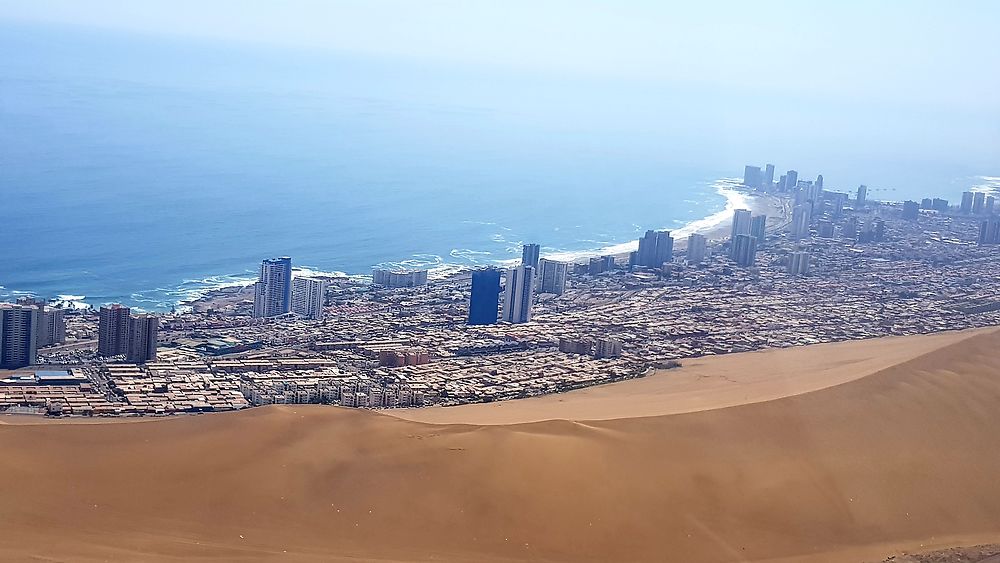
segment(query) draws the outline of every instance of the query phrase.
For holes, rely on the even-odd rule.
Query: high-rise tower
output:
[[[18,305],[4,303],[0,305],[0,369],[15,369],[34,364],[36,360],[39,317],[38,309],[32,306]]]
[[[102,306],[99,311],[98,352],[100,356],[107,357],[125,355],[127,351],[130,309],[119,304],[114,304],[106,306]]]
[[[504,321],[512,323],[525,323],[530,321],[535,291],[534,269],[530,266],[521,266],[508,269],[505,287],[502,315]]]
[[[472,272],[472,282],[468,325],[486,325],[495,324],[498,319],[498,305],[501,288],[501,270],[494,268],[488,268],[480,270]]]
[[[262,262],[258,281],[255,285],[255,292],[253,316],[257,318],[279,316],[290,312],[291,304],[291,260],[288,256],[279,258],[267,259]]]

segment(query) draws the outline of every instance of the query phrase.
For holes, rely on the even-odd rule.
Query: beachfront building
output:
[[[64,343],[66,338],[66,330],[65,311],[60,308],[47,307],[44,300],[40,300],[32,297],[22,297],[17,299],[17,304],[36,308],[38,312],[38,325],[36,347],[41,348],[58,344]]]
[[[774,185],[775,165],[771,164],[766,164],[763,174],[762,182],[762,186],[765,191],[770,191],[773,189]]]
[[[304,277],[295,277],[292,281],[292,297],[291,312],[303,318],[315,320],[322,320],[327,284],[326,280]]]
[[[40,306],[39,311],[40,319],[38,335],[38,347],[51,346],[64,343],[66,339],[66,329],[65,310],[58,308],[53,308]]]
[[[746,209],[736,209],[734,213],[731,226],[730,244],[729,253],[730,258],[734,258],[735,254],[736,238],[741,235],[749,235],[751,231],[751,226],[752,218],[751,211]]]
[[[736,236],[743,234],[750,234],[751,222],[751,211],[746,209],[738,209],[734,211],[734,213],[731,228],[730,242],[735,242]]]
[[[291,305],[291,257],[280,257],[262,261],[258,280],[255,285],[255,291],[253,317],[262,318],[278,316],[289,313]]]
[[[489,325],[497,323],[499,297],[501,289],[501,270],[492,267],[474,271],[472,275],[472,282],[470,304],[468,320],[468,325]]]
[[[761,185],[762,170],[759,166],[746,165],[744,173],[743,185],[750,188],[758,189]]]
[[[394,270],[379,268],[373,271],[373,283],[388,288],[401,288],[416,287],[426,285],[428,281],[428,270]]]
[[[665,263],[673,261],[673,239],[668,231],[660,231],[648,230],[645,234],[638,242],[637,265],[652,268],[659,268]]]
[[[148,314],[141,314],[128,318],[128,332],[126,350],[126,358],[130,363],[141,364],[156,361],[158,326],[158,318]]]
[[[607,255],[599,257],[591,257],[588,264],[587,273],[591,276],[614,270],[615,266],[615,259],[613,255]]]
[[[797,171],[793,170],[788,170],[785,175],[785,183],[786,189],[790,191],[795,189],[798,185],[798,175]]]
[[[522,248],[522,260],[521,264],[524,266],[531,266],[537,274],[539,266],[540,254],[540,244],[525,244]]]
[[[38,309],[31,306],[2,303],[0,307],[0,369],[15,369],[34,364],[36,360],[39,317]]]
[[[903,202],[902,213],[902,217],[904,220],[915,221],[918,219],[919,215],[920,204],[914,201],[908,200]]]
[[[540,293],[545,293],[558,295],[562,295],[565,291],[569,267],[568,263],[547,259],[540,259]]]
[[[510,323],[526,323],[530,321],[535,292],[535,272],[533,267],[523,265],[519,267],[509,268],[507,272],[502,313],[503,320]]]
[[[688,236],[686,252],[686,259],[689,264],[697,264],[703,262],[707,256],[707,236],[695,232]]]
[[[129,327],[130,309],[120,304],[113,304],[100,307],[99,314],[98,343],[98,356],[109,357],[125,355],[127,350],[128,335]]]

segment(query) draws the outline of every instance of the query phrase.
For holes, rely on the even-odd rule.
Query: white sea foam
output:
[[[86,310],[91,308],[91,306],[85,302],[86,296],[80,295],[58,295],[56,298],[50,301],[50,305],[61,307],[67,309],[71,309]]]
[[[340,271],[327,271],[304,266],[300,267],[297,266],[292,268],[293,277],[309,277],[332,278],[343,278],[350,277],[347,273]]]
[[[1000,177],[990,176],[977,176],[975,179],[977,183],[970,188],[971,191],[976,192],[984,192],[992,195],[1000,192]]]
[[[740,183],[738,179],[727,178],[716,181],[713,186],[719,194],[726,198],[725,208],[706,217],[689,222],[671,231],[672,236],[676,239],[685,238],[691,234],[715,229],[731,220],[734,210],[749,207],[749,201],[747,195],[734,189]],[[638,240],[633,240],[628,242],[610,245],[594,250],[572,251],[559,251],[545,254],[544,257],[556,260],[570,262],[593,256],[625,254],[638,249]],[[515,259],[507,262],[519,262]]]
[[[514,265],[520,262],[519,258],[492,260],[493,252],[470,249],[454,249],[449,252],[449,262],[437,254],[417,254],[408,259],[375,264],[374,268],[402,269],[428,269],[428,279],[442,279],[485,264]],[[683,238],[692,233],[712,230],[730,221],[734,210],[749,207],[748,196],[735,189],[740,183],[739,179],[728,178],[718,180],[712,185],[720,195],[726,198],[726,204],[723,209],[706,217],[685,223],[670,230],[675,238]],[[178,288],[171,290],[156,290],[173,298],[181,310],[189,310],[188,304],[204,297],[214,291],[235,287],[247,287],[256,281],[256,276],[216,276],[195,280],[186,280]],[[543,248],[542,256],[555,260],[572,261],[594,256],[610,254],[623,254],[635,250],[639,244],[636,240],[620,243],[611,243],[606,240],[592,239],[583,242],[594,244],[590,250],[567,251],[556,248]],[[292,276],[324,277],[345,277],[353,281],[368,282],[371,278],[371,273],[349,274],[339,271],[323,271],[315,268],[295,266]],[[503,233],[497,233],[491,237],[494,242],[507,244],[504,254],[519,256],[523,241],[507,240]],[[501,231],[510,232],[509,227],[497,226]],[[632,226],[637,231],[642,228],[638,225]]]

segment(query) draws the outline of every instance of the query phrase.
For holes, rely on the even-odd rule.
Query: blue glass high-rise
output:
[[[501,284],[501,271],[493,267],[472,272],[472,288],[469,311],[468,324],[473,325],[486,325],[498,323],[498,307]]]

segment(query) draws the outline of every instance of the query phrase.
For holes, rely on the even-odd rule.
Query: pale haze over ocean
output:
[[[288,254],[302,267],[362,274],[381,262],[436,266],[483,264],[515,257],[521,242],[540,242],[548,252],[593,250],[631,240],[648,228],[677,228],[725,208],[726,200],[714,187],[718,179],[740,175],[744,164],[775,163],[779,173],[794,167],[805,180],[822,173],[829,188],[848,190],[869,184],[872,197],[897,200],[939,196],[955,201],[964,189],[1000,187],[1000,46],[995,42],[1000,3],[845,2],[823,7],[783,3],[701,2],[679,7],[657,2],[292,1],[288,2],[151,2],[0,1],[0,205],[5,243],[0,244],[0,295],[84,296],[91,305],[116,300],[148,309],[164,309],[198,290],[250,275],[262,257]]]

